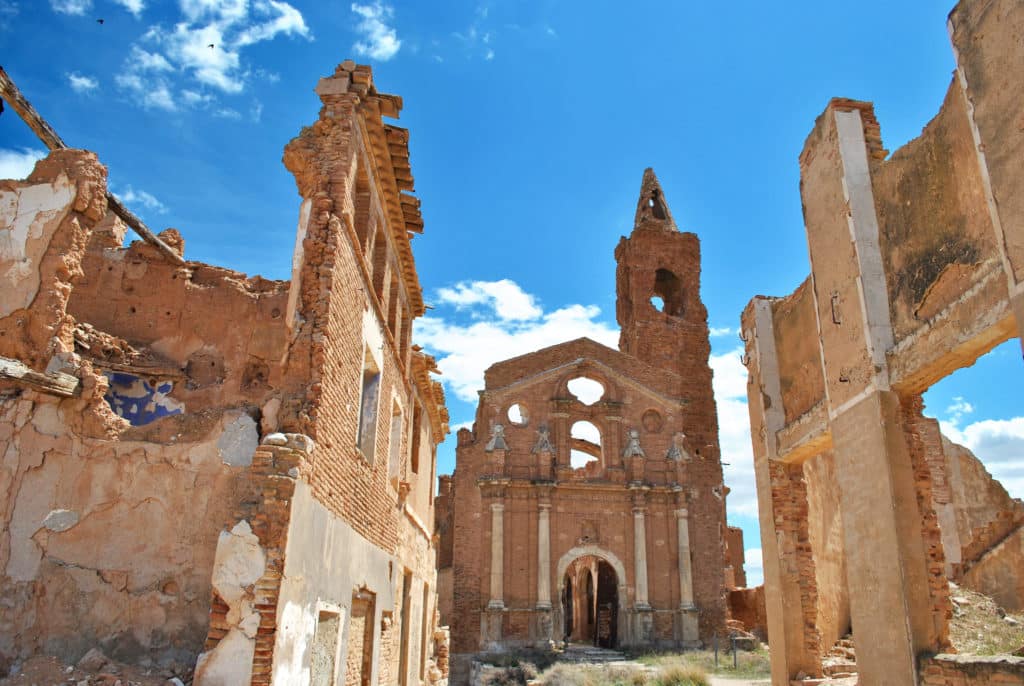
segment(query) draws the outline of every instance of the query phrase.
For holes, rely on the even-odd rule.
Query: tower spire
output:
[[[652,168],[648,168],[644,171],[635,218],[634,231],[641,229],[658,229],[666,231],[677,231],[677,227],[665,201],[664,195],[659,182]]]

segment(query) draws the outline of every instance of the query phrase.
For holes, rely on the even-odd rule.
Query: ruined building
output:
[[[125,227],[108,209],[105,169],[91,152],[55,149],[24,181],[0,181],[0,671],[32,653],[50,653],[72,662],[94,646],[123,661],[196,662],[198,684],[345,683],[419,684],[444,680],[447,647],[435,623],[435,548],[432,542],[435,445],[447,434],[447,413],[432,361],[411,342],[411,323],[424,309],[409,239],[423,230],[409,166],[406,131],[383,121],[398,115],[402,99],[376,91],[369,68],[346,62],[316,87],[323,104],[318,120],[287,145],[283,161],[296,180],[301,199],[291,281],[273,281],[183,259],[183,241],[174,229],[123,248]]]
[[[800,156],[801,190],[811,266],[811,276],[786,298],[754,297],[741,316],[750,375],[749,401],[760,514],[773,685],[782,686],[801,674],[820,675],[822,657],[837,639],[852,629],[862,685],[1024,684],[1024,659],[941,655],[949,649],[950,577],[979,588],[1011,608],[1024,602],[1024,532],[1020,507],[951,444],[944,445],[935,422],[923,417],[921,395],[932,384],[1008,339],[1021,336],[1024,319],[1024,73],[1024,5],[1017,0],[964,0],[950,13],[949,26],[957,67],[941,110],[918,137],[890,155],[885,149],[871,103],[835,98],[817,120]]]
[[[583,337],[492,365],[486,372],[473,430],[459,430],[454,477],[441,482],[448,518],[440,521],[443,583],[439,603],[450,615],[453,655],[549,644],[565,639],[607,646],[658,647],[696,646],[725,628],[725,496],[719,450],[706,311],[699,294],[700,255],[697,235],[678,232],[653,171],[645,171],[633,232],[617,246],[617,317],[621,327],[620,351]]]

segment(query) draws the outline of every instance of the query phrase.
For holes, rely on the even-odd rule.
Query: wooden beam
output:
[[[0,356],[0,380],[11,380],[31,387],[36,390],[49,394],[70,397],[78,393],[79,378],[62,372],[46,374],[34,371],[20,361]]]
[[[0,65],[0,95],[48,148],[52,151],[69,148],[60,136],[21,93],[4,69]],[[140,218],[126,208],[120,200],[108,190],[106,195],[109,208],[144,240],[157,248],[160,253],[172,263],[181,266],[185,264],[185,259],[155,235]]]

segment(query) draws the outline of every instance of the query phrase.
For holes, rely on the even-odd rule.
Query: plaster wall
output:
[[[6,497],[0,499],[0,590],[0,653],[11,660],[44,651],[72,662],[96,645],[115,658],[133,662],[146,656],[157,661],[190,662],[202,646],[209,611],[210,581],[218,533],[239,494],[244,467],[229,465],[236,457],[218,445],[240,415],[236,412],[215,415],[195,438],[165,445],[138,440],[112,440],[83,435],[74,428],[85,409],[81,400],[27,394],[17,399],[0,399],[0,490]]]

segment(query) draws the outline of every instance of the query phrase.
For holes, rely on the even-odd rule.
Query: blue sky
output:
[[[743,525],[752,563],[759,549],[745,401],[745,376],[735,332],[740,310],[754,294],[787,295],[809,273],[799,194],[797,157],[815,118],[833,95],[873,100],[889,150],[915,137],[940,105],[954,68],[944,20],[952,3],[688,2],[303,2],[292,0],[0,0],[0,49],[4,67],[70,145],[95,150],[110,170],[111,186],[156,230],[172,225],[185,235],[188,257],[274,278],[287,278],[299,202],[293,180],[280,163],[282,148],[320,109],[313,85],[348,56],[374,65],[377,87],[406,99],[400,124],[410,128],[413,170],[427,228],[413,245],[430,312],[417,328],[417,339],[440,357],[454,424],[471,421],[483,368],[500,359],[584,334],[615,345],[613,250],[619,236],[629,232],[643,168],[655,167],[678,225],[701,235],[703,250],[703,295],[714,330],[713,355],[732,522]],[[1024,406],[1005,379],[1020,378],[1020,346],[1012,342],[928,392],[926,409],[978,453],[1018,496],[1024,495]],[[0,177],[24,176],[41,147],[15,116],[0,116]],[[440,471],[454,468],[454,439],[440,449]]]

